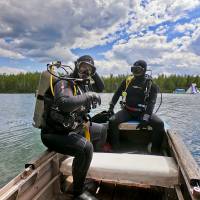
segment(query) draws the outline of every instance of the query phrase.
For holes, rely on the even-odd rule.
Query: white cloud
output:
[[[178,16],[176,15],[183,16],[181,15],[186,14],[182,11],[186,11],[196,7],[200,5],[200,4],[199,0],[177,0],[175,1],[172,0],[168,1],[169,8],[166,10],[170,11],[168,12],[174,16]]]
[[[48,50],[47,51],[47,55],[52,58],[54,59],[52,60],[58,60],[63,61],[63,60],[67,61],[71,61],[71,59],[75,60],[76,59],[75,55],[72,54],[70,50],[71,49],[66,48],[68,47],[63,46],[62,47],[59,43],[55,45],[52,49]]]
[[[0,74],[8,74],[6,75],[13,74],[26,73],[27,71],[23,69],[16,68],[10,67],[0,67]]]
[[[150,26],[156,25],[163,22],[170,21],[175,21],[183,17],[187,17],[187,11],[192,9],[200,5],[200,1],[198,0],[170,0],[166,1],[164,0],[155,0],[153,1],[148,1],[150,2],[144,6],[146,7],[141,7],[138,2],[134,8],[133,9],[134,11],[132,15],[132,24],[127,32],[131,33],[135,32],[139,30],[144,30],[148,28]]]
[[[137,59],[144,59],[148,64],[155,74],[166,73],[173,73],[186,74],[191,72],[191,74],[199,74],[200,70],[199,71],[200,65],[200,56],[187,50],[191,42],[191,37],[184,36],[184,37],[175,39],[168,43],[166,36],[155,35],[152,31],[141,37],[136,36],[130,39],[128,43],[123,44],[115,44],[112,50],[105,54],[110,71],[114,72],[117,74],[122,71],[126,73],[130,72],[130,65],[134,63]],[[121,60],[125,60],[127,64],[121,65],[120,63]],[[114,70],[116,65],[122,68]],[[180,46],[181,43],[184,47]]]
[[[190,51],[194,53],[199,56],[200,56],[200,24],[199,22],[197,29],[196,27],[196,29],[192,34],[191,40],[189,45],[188,47],[188,51]],[[199,17],[199,21],[200,23],[200,18]]]
[[[16,51],[12,50],[11,46],[10,48],[9,45],[2,39],[0,39],[0,57],[3,57],[17,59],[21,59],[25,57],[20,53]]]
[[[175,31],[177,31],[183,33],[184,33],[184,32],[189,30],[190,31],[194,31],[196,27],[196,25],[194,24],[187,23],[182,25],[178,25],[175,27]]]
[[[107,61],[103,60],[105,61],[98,61],[94,62],[97,64],[95,64],[97,69],[97,72],[104,76],[106,76],[110,74],[116,75],[121,74],[128,74],[130,71],[130,67],[127,63],[126,60],[118,60],[114,59],[112,60],[112,59]]]
[[[169,28],[167,25],[163,26],[162,25],[160,26],[156,29],[155,33],[159,35],[164,35],[167,31]]]
[[[0,48],[0,56],[3,57],[12,58],[17,59],[21,59],[25,57],[19,53],[13,51]]]
[[[60,57],[63,57],[62,52],[63,46],[69,49],[78,47],[85,48],[92,47],[96,45],[101,45],[106,43],[111,38],[106,38],[108,33],[112,33],[119,29],[120,24],[126,21],[130,7],[128,1],[126,0],[122,2],[114,0],[106,1],[99,1],[87,0],[83,1],[75,0],[71,1],[59,0],[60,1],[50,0],[41,7],[41,0],[36,0],[27,2],[26,0],[17,1],[17,0],[0,1],[0,20],[3,24],[1,26],[6,28],[0,30],[0,38],[9,37],[13,39],[8,45],[8,46],[13,48],[13,51],[19,52],[28,57],[33,56],[37,58],[46,60],[52,57],[46,53],[46,51],[53,52],[56,48],[61,54]],[[59,46],[61,50],[58,50]]]
[[[167,51],[171,51],[171,50],[176,48],[176,47],[166,41],[167,40],[166,36],[161,36],[155,35],[152,33],[148,33],[148,34],[141,37],[134,37],[130,39],[128,43],[124,44],[115,45],[111,51],[105,54],[106,58],[109,59],[116,57],[119,59],[123,59],[127,60],[128,63],[132,63],[135,60],[139,59],[143,57],[149,60],[153,57],[158,57],[162,56],[162,53]]]
[[[99,71],[103,74],[114,73],[128,73],[130,70],[130,66],[136,59],[145,59],[148,63],[154,67],[156,72],[164,71],[169,74],[176,67],[180,69],[188,65],[193,66],[190,72],[195,72],[199,62],[200,42],[199,20],[195,19],[190,22],[188,13],[193,9],[197,8],[200,4],[200,0],[162,0],[146,1],[134,0],[133,1],[127,0],[122,1],[114,0],[86,0],[82,1],[78,0],[50,0],[41,6],[41,0],[28,1],[24,0],[0,0],[0,56],[17,59],[24,58],[34,59],[40,62],[48,62],[52,60],[63,60],[67,62],[76,59],[76,55],[71,52],[72,48],[89,48],[114,42],[114,44],[108,52],[104,52],[105,60],[100,60],[96,62],[101,66]],[[169,39],[168,37],[169,31],[184,33],[183,36]],[[176,21],[187,17],[187,23],[180,23]],[[190,57],[193,63],[186,60]],[[171,24],[175,27],[171,27],[167,24]],[[152,30],[152,26],[158,27]],[[171,65],[175,63],[173,67]]]

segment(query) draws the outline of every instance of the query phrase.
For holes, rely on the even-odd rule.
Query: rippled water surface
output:
[[[33,94],[0,94],[0,144],[0,186],[4,185],[7,182],[24,168],[24,164],[42,152],[45,148],[40,140],[40,131],[32,127],[32,121],[35,99]],[[197,162],[200,166],[200,118],[199,120],[200,112],[200,95],[176,94],[163,94],[163,102],[158,114],[163,119],[170,125],[170,127],[178,131]],[[102,105],[91,113],[94,114],[105,109],[108,109],[108,104],[113,94],[101,94],[102,98]],[[157,101],[157,105],[160,100],[160,96]],[[116,112],[120,106],[116,106]]]

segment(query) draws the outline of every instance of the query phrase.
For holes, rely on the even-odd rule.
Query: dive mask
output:
[[[134,76],[142,76],[145,72],[145,70],[142,66],[138,65],[133,65],[131,68],[131,72],[132,72]]]
[[[83,62],[79,63],[78,69],[78,73],[80,78],[86,78],[92,75],[93,71],[93,66],[91,66],[91,64],[86,62]]]

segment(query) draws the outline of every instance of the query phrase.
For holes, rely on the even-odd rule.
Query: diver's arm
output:
[[[113,106],[114,107],[117,102],[119,98],[122,94],[122,93],[125,89],[126,84],[126,80],[124,80],[124,82],[123,80],[121,84],[115,93],[114,94],[112,98],[111,103]]]
[[[151,115],[153,112],[153,110],[155,106],[157,97],[158,89],[157,85],[153,84],[152,84],[149,96],[147,103],[147,105],[146,109],[145,114]]]
[[[94,84],[93,82],[92,87],[94,91],[95,92],[102,92],[103,91],[105,86],[104,87],[104,82],[103,81],[100,77],[96,71],[92,77],[93,81],[94,79]]]
[[[64,80],[60,80],[55,84],[54,91],[55,94],[54,99],[55,103],[59,108],[61,111],[66,112],[72,112],[78,109],[82,106],[83,106],[87,105],[88,99],[88,98],[87,94],[85,94],[74,96],[73,93],[72,88],[70,85],[70,83]]]

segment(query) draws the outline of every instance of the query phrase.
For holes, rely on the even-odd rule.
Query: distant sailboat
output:
[[[197,84],[196,83],[192,83],[191,85],[186,92],[188,94],[195,94],[200,93],[199,89],[197,88]]]

